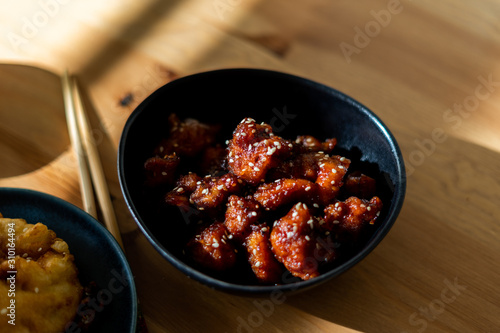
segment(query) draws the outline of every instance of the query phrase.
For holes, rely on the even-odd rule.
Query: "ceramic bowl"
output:
[[[95,283],[96,287],[95,300],[96,307],[83,310],[89,315],[93,315],[93,319],[89,327],[89,332],[135,332],[137,317],[137,298],[133,275],[123,252],[113,236],[95,219],[79,208],[59,198],[43,193],[26,189],[10,188],[0,188],[0,211],[5,218],[21,218],[32,224],[39,222],[44,224],[66,242],[75,259],[75,263],[79,271],[79,278],[82,285],[87,286],[91,283]]]
[[[118,156],[118,169],[121,188],[130,212],[146,237],[166,260],[190,277],[213,288],[231,292],[249,294],[303,290],[326,281],[344,272],[367,256],[387,234],[398,216],[404,200],[406,185],[404,162],[396,140],[389,130],[373,112],[352,98],[328,86],[303,78],[279,72],[253,69],[229,69],[201,73],[181,78],[164,85],[149,96],[133,111],[125,125],[120,142]],[[191,265],[181,252],[186,240],[186,224],[176,206],[169,212],[167,220],[159,219],[144,193],[144,163],[155,147],[168,132],[167,117],[173,112],[182,118],[192,117],[202,122],[222,124],[222,135],[229,139],[236,125],[245,117],[253,117],[258,123],[263,122],[271,125],[275,134],[288,139],[293,139],[298,135],[308,134],[323,139],[334,137],[339,141],[336,150],[353,161],[351,166],[375,177],[378,182],[378,194],[384,202],[384,208],[378,222],[378,228],[364,244],[347,260],[316,278],[305,281],[296,281],[291,279],[289,283],[265,286],[253,284],[236,276],[217,277],[202,271]]]

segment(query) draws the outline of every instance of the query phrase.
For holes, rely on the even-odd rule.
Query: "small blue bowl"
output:
[[[143,101],[133,112],[126,123],[121,137],[118,154],[118,169],[121,188],[130,211],[143,233],[161,255],[173,265],[187,275],[213,288],[240,294],[259,294],[303,290],[326,281],[344,272],[367,256],[387,234],[398,216],[404,200],[406,185],[405,169],[402,155],[395,139],[389,130],[373,112],[352,98],[328,86],[303,78],[279,72],[254,69],[227,69],[196,74],[181,78],[164,85]],[[337,137],[338,143],[336,149],[352,161],[351,167],[377,179],[378,193],[385,205],[378,222],[378,227],[364,245],[347,260],[316,278],[305,281],[293,281],[279,285],[266,286],[249,284],[246,280],[226,276],[219,278],[205,274],[191,265],[182,254],[186,233],[186,225],[178,209],[173,207],[169,214],[169,219],[160,221],[144,194],[144,163],[167,131],[168,117],[173,112],[181,118],[191,117],[203,122],[222,125],[223,135],[227,140],[238,123],[245,117],[252,117],[258,122],[264,122],[272,125],[274,133],[289,140],[299,135],[312,135],[321,139]]]
[[[21,218],[32,224],[39,222],[44,224],[66,242],[75,259],[75,263],[79,271],[79,278],[82,285],[85,286],[94,281],[97,287],[96,301],[102,301],[103,308],[96,307],[95,316],[89,328],[89,332],[125,332],[132,333],[136,331],[137,312],[137,298],[133,275],[123,252],[113,236],[95,219],[79,208],[59,198],[43,193],[26,189],[10,188],[0,188],[0,211],[5,218]]]

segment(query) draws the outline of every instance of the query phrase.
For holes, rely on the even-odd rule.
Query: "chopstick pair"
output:
[[[80,184],[83,202],[85,211],[97,219],[97,211],[95,203],[94,190],[97,196],[104,222],[106,227],[114,237],[123,250],[124,248],[109,192],[98,151],[90,133],[90,129],[88,120],[78,87],[77,83],[75,78],[71,78],[66,69],[62,78],[62,85],[66,116],[67,123],[70,136],[70,140],[77,157],[79,169]]]

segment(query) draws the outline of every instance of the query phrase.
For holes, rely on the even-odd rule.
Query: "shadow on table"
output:
[[[22,65],[0,64],[0,109],[0,178],[12,177],[32,172],[50,163],[67,150],[70,144],[67,130],[59,76],[43,69]]]

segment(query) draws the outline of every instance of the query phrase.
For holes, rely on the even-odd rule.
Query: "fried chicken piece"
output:
[[[241,182],[235,175],[228,173],[220,177],[205,177],[190,196],[190,202],[194,203],[199,209],[216,208],[223,204],[229,196],[231,194],[239,192],[242,186]]]
[[[261,224],[259,225],[252,225],[250,234],[246,238],[244,245],[248,254],[248,260],[255,275],[260,282],[268,284],[275,284],[280,283],[283,272],[283,270],[279,263],[275,258],[271,248],[269,227],[265,224]]]
[[[310,203],[314,205],[318,200],[317,191],[318,193],[318,185],[308,180],[302,179],[280,179],[270,183],[266,183],[259,186],[254,194],[254,199],[267,209],[274,210],[283,205],[299,201]]]
[[[298,136],[295,141],[298,147],[300,152],[319,152],[321,151],[327,153],[325,154],[330,154],[336,146],[337,142],[335,138],[328,139],[323,142],[312,136],[308,135],[304,135],[302,136]]]
[[[276,222],[271,232],[270,238],[273,252],[278,260],[283,263],[288,270],[295,276],[299,277],[304,280],[307,280],[316,277],[320,274],[318,270],[319,262],[330,261],[334,259],[334,253],[321,251],[322,243],[319,232],[319,224],[305,203],[298,203],[283,217]],[[325,254],[328,254],[328,258],[324,258]]]
[[[251,231],[250,226],[258,223],[261,213],[261,205],[252,198],[243,198],[236,195],[230,195],[225,214],[225,220],[224,224],[233,237],[242,244],[245,238]]]
[[[186,211],[188,208],[190,203],[189,200],[189,196],[196,188],[200,183],[201,185],[202,178],[195,173],[190,172],[189,174],[181,176],[176,183],[176,187],[167,193],[164,198],[164,202],[168,205],[173,205],[178,206]]]
[[[216,271],[224,271],[233,267],[236,263],[236,256],[235,247],[229,239],[227,238],[228,234],[227,230],[223,223],[219,222],[215,222],[203,230],[199,235],[195,235],[186,245],[186,254],[194,260],[195,262],[204,267]]]
[[[73,319],[80,303],[83,289],[78,279],[78,271],[74,263],[73,255],[69,252],[68,245],[44,225],[40,223],[33,225],[21,219],[14,219],[0,218],[0,248],[7,249],[9,224],[14,223],[16,252],[15,258],[9,261],[5,252],[0,259],[0,296],[0,309],[4,318],[9,302],[8,294],[9,294],[11,271],[11,264],[17,270],[15,284],[16,326],[8,324],[7,317],[0,321],[0,332],[64,332],[65,325]]]
[[[237,127],[233,133],[233,137],[228,146],[229,151],[228,156],[228,167],[231,172],[250,184],[255,185],[264,180],[268,170],[280,164],[283,159],[289,157],[293,147],[293,144],[273,134],[271,126],[267,124],[256,124],[254,119],[249,118],[245,118]]]
[[[366,199],[370,198],[374,196],[376,192],[376,181],[372,178],[364,174],[359,171],[356,171],[346,176],[345,184],[344,185],[344,189],[350,196],[354,196]]]
[[[210,145],[215,142],[216,135],[220,128],[220,126],[210,125],[202,123],[197,120],[190,118],[181,121],[176,114],[172,113],[169,117],[168,120],[170,131],[167,138],[162,141],[156,148],[154,152],[156,156],[161,156],[173,154],[174,152],[181,157],[193,157],[197,155]]]
[[[145,184],[150,187],[156,187],[156,186],[172,184],[175,180],[175,173],[180,162],[180,159],[177,155],[174,154],[170,155],[166,155],[163,157],[154,157],[150,158],[146,161],[144,165],[144,169],[146,173],[146,179]]]
[[[318,160],[319,166],[318,176],[315,183],[319,186],[318,192],[320,201],[324,206],[330,204],[337,196],[343,183],[343,179],[350,164],[350,160],[344,157],[338,156],[334,156],[328,157],[326,156]]]
[[[339,239],[344,240],[352,240],[356,241],[366,226],[374,224],[380,214],[382,207],[382,202],[378,197],[374,197],[370,200],[361,199],[356,197],[350,197],[343,202],[338,201],[334,204],[328,205],[324,210],[325,216],[324,218],[325,224],[321,225],[324,230],[332,231],[339,235]]]

